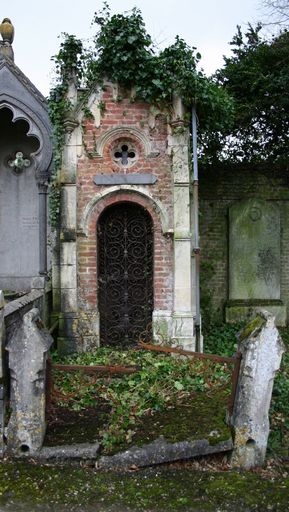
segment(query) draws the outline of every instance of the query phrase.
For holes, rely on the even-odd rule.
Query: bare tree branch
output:
[[[289,25],[289,0],[261,0],[261,7],[264,12],[265,17],[265,21],[264,25],[278,25],[282,27]]]

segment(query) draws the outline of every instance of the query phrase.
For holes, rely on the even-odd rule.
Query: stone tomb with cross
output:
[[[42,95],[14,63],[11,42],[6,38],[0,45],[0,137],[1,141],[0,152],[0,253],[0,289],[23,291],[29,291],[35,284],[35,278],[39,279],[39,275],[45,276],[47,271],[47,197],[48,181],[52,167],[52,152],[51,129],[46,102]]]

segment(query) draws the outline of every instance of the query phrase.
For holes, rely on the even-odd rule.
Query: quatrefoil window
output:
[[[113,149],[113,157],[114,159],[119,165],[124,166],[132,166],[136,159],[136,152],[134,148],[129,146],[128,144],[124,144],[119,147]]]

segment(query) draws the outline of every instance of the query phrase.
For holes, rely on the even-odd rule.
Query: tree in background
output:
[[[264,9],[265,19],[266,25],[277,25],[281,27],[288,26],[289,22],[289,0],[262,0],[261,4]]]
[[[192,105],[196,105],[199,119],[200,155],[205,163],[222,161],[255,163],[260,162],[288,162],[289,148],[289,34],[286,30],[269,39],[261,36],[261,24],[254,28],[250,25],[244,34],[239,26],[231,43],[232,55],[224,58],[224,66],[209,79],[199,67],[200,56],[196,49],[188,46],[185,41],[177,36],[173,44],[158,53],[145,27],[140,10],[135,9],[128,13],[111,15],[108,4],[104,4],[103,10],[95,14],[94,23],[97,28],[92,47],[85,50],[81,41],[66,33],[58,54],[54,58],[59,79],[50,96],[50,110],[59,151],[55,153],[60,155],[63,141],[65,111],[70,110],[66,98],[67,83],[73,77],[78,85],[84,87],[81,99],[84,109],[85,102],[96,83],[101,86],[105,78],[118,83],[125,89],[134,88],[135,100],[146,101],[162,108],[169,114],[174,93],[181,95],[189,113]],[[289,0],[279,0],[280,5],[285,7]],[[263,0],[275,5],[278,0]]]
[[[250,25],[247,31],[244,35],[239,27],[231,43],[232,49],[232,56],[224,58],[225,62],[224,67],[217,71],[215,76],[219,84],[235,101],[235,111],[233,128],[227,131],[206,134],[204,142],[204,156],[211,162],[216,160],[236,162],[288,162],[289,146],[289,68],[288,64],[289,46],[289,34],[286,30],[268,41],[260,36],[261,24],[255,28]]]

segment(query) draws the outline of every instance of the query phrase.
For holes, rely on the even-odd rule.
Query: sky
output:
[[[218,68],[222,66],[224,54],[229,55],[230,51],[229,42],[235,34],[237,24],[246,27],[247,22],[256,23],[262,15],[260,8],[260,0],[110,0],[111,13],[121,13],[137,6],[141,11],[148,31],[157,45],[161,48],[172,44],[177,34],[184,39],[190,46],[195,46],[202,55],[201,65],[207,74],[211,74]],[[91,28],[91,23],[94,13],[102,8],[104,2],[97,0],[50,0],[44,3],[39,0],[13,0],[1,3],[0,14],[0,21],[5,17],[10,18],[15,28],[15,36],[13,45],[15,56],[15,63],[46,97],[52,84],[53,74],[53,63],[50,57],[58,52],[60,42],[59,35],[64,32],[72,34],[84,40],[89,40],[95,32],[95,27]]]

